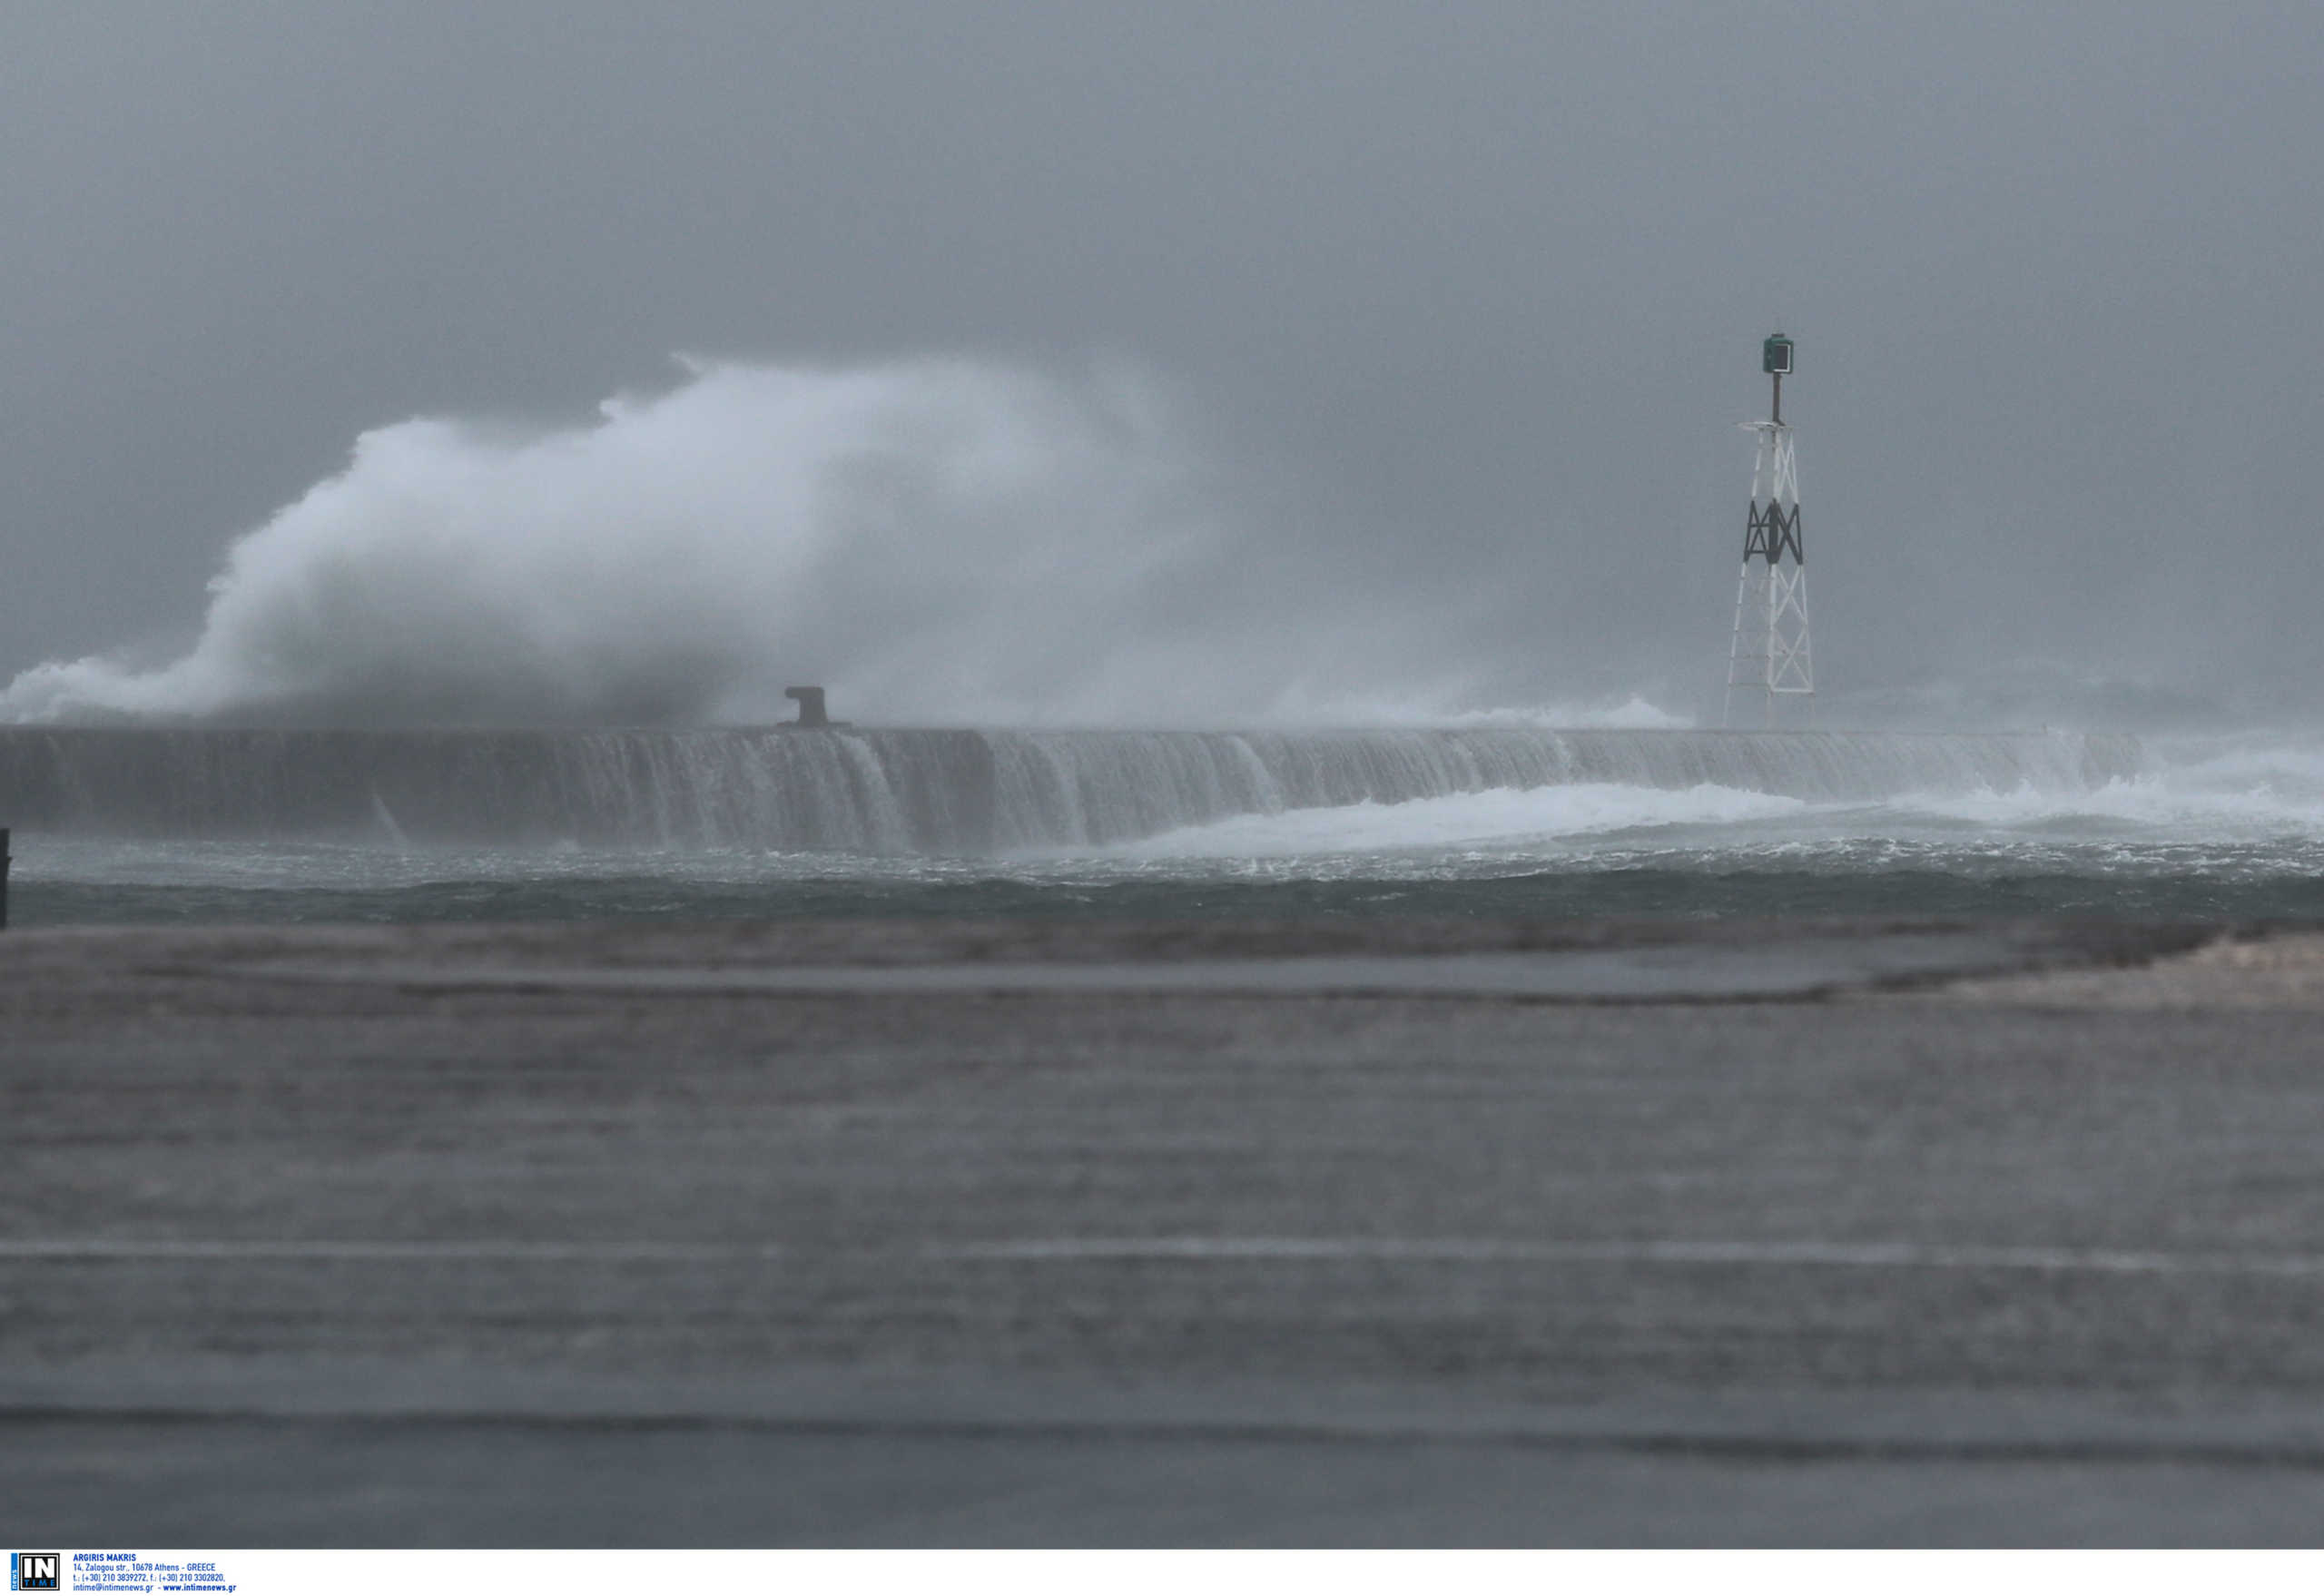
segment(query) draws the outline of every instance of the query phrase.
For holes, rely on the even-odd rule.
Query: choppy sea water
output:
[[[1876,915],[2324,919],[2324,742],[2254,734],[2152,746],[2145,772],[2071,793],[2024,786],[1825,803],[1712,784],[1673,789],[1586,782],[1243,814],[1117,844],[956,856],[725,847],[426,846],[378,838],[340,842],[158,840],[19,832],[10,906],[15,923],[352,921],[900,915],[1140,917],[1409,915],[1493,917]]]

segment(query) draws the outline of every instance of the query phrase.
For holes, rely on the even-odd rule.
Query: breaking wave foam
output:
[[[1328,718],[1340,695],[1414,676],[1378,626],[1359,636],[1317,601],[1311,575],[1272,565],[1161,384],[1118,368],[1067,377],[961,359],[832,370],[699,362],[667,393],[608,400],[593,423],[532,432],[421,417],[363,434],[350,464],[234,544],[214,580],[200,638],[182,658],[145,670],[103,655],[36,665],[0,690],[0,720],[23,724],[215,721],[333,726],[655,724],[783,718],[785,685],[823,683],[839,714],[895,724],[1246,724],[1282,708]]]
[[[1402,852],[1554,842],[1562,838],[1687,826],[1721,826],[1793,816],[1810,807],[1801,799],[1709,784],[1672,790],[1610,783],[1578,783],[1525,789],[1500,789],[1390,803],[1374,802],[1237,817],[1168,832],[1118,849],[1119,856],[1157,859],[1272,856]]]
[[[1492,852],[1554,852],[1581,840],[1611,840],[1642,848],[1711,849],[1756,842],[1794,845],[1977,832],[1992,840],[2123,836],[2154,842],[2324,841],[2324,751],[2296,741],[2266,738],[2155,760],[2151,769],[2081,787],[2034,782],[1900,792],[1874,799],[1806,799],[1708,783],[1672,789],[1620,783],[1581,783],[1237,816],[1170,831],[1111,851],[1120,858],[1165,860],[1322,856],[1471,849]]]

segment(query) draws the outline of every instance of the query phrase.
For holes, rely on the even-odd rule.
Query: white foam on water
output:
[[[1366,728],[1486,730],[1686,730],[1698,726],[1693,717],[1665,709],[1646,693],[1638,691],[1583,698],[1564,698],[1533,704],[1474,707],[1467,692],[1455,683],[1424,693],[1369,691],[1342,687],[1304,701],[1287,696],[1275,704],[1270,722],[1346,724]]]
[[[1213,823],[1180,828],[1112,850],[1120,858],[1185,859],[1390,852],[1520,844],[1653,828],[1729,825],[1798,815],[1809,806],[1800,799],[1707,784],[1671,790],[1609,783],[1579,783],[1523,789],[1498,789],[1393,803],[1372,803],[1237,816]]]
[[[1723,849],[1816,853],[1829,846],[1906,840],[1975,843],[1979,851],[2082,840],[2150,844],[2324,840],[2324,751],[2297,741],[2259,737],[2238,744],[2159,759],[2150,772],[2076,790],[2024,783],[2012,787],[1913,792],[1868,802],[1817,802],[1709,783],[1679,789],[1600,783],[1495,789],[1396,803],[1373,802],[1243,815],[1174,830],[1104,851],[1108,856],[1127,861],[1272,860],[1470,852],[1513,858],[1571,855],[1578,844],[1615,842],[1638,860],[1666,850],[1699,861]]]
[[[2076,793],[2032,788],[1905,794],[1883,806],[1901,817],[1935,819],[2005,832],[2087,826],[2096,829],[2224,839],[2324,837],[2324,751],[2304,738],[2253,737],[2155,750],[2149,770],[2134,777],[2117,778]]]
[[[2030,790],[1904,796],[1883,807],[1901,819],[1937,819],[2004,831],[2074,824],[2236,835],[2324,834],[2324,807],[2265,790],[2191,789],[2165,779],[2142,778],[2112,782],[2083,793],[2062,794]]]
[[[1555,729],[1665,730],[1690,729],[1697,724],[1691,717],[1667,711],[1641,694],[1633,693],[1622,697],[1525,706],[1511,706],[1460,711],[1438,717],[1438,723],[1457,727],[1492,728],[1500,727]]]

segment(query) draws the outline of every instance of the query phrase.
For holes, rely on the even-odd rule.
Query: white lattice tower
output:
[[[1748,711],[1754,695],[1760,699],[1762,724],[1775,726],[1779,699],[1797,698],[1804,714],[1812,714],[1814,682],[1795,446],[1792,429],[1781,420],[1781,381],[1792,369],[1793,342],[1779,333],[1766,340],[1762,365],[1774,380],[1771,419],[1742,425],[1757,435],[1758,444],[1731,646],[1723,724],[1732,725],[1738,692]]]

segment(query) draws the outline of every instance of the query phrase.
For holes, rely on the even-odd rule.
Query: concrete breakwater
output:
[[[23,830],[189,838],[375,837],[389,841],[724,846],[975,853],[1025,847],[1103,845],[1243,814],[1586,782],[1677,790],[1706,784],[1822,801],[1872,801],[1905,793],[2084,791],[2139,773],[2144,754],[2134,736],[2094,734],[1920,734],[1493,729],[1233,733],[721,728],[566,730],[389,730],[0,728],[0,819]]]

